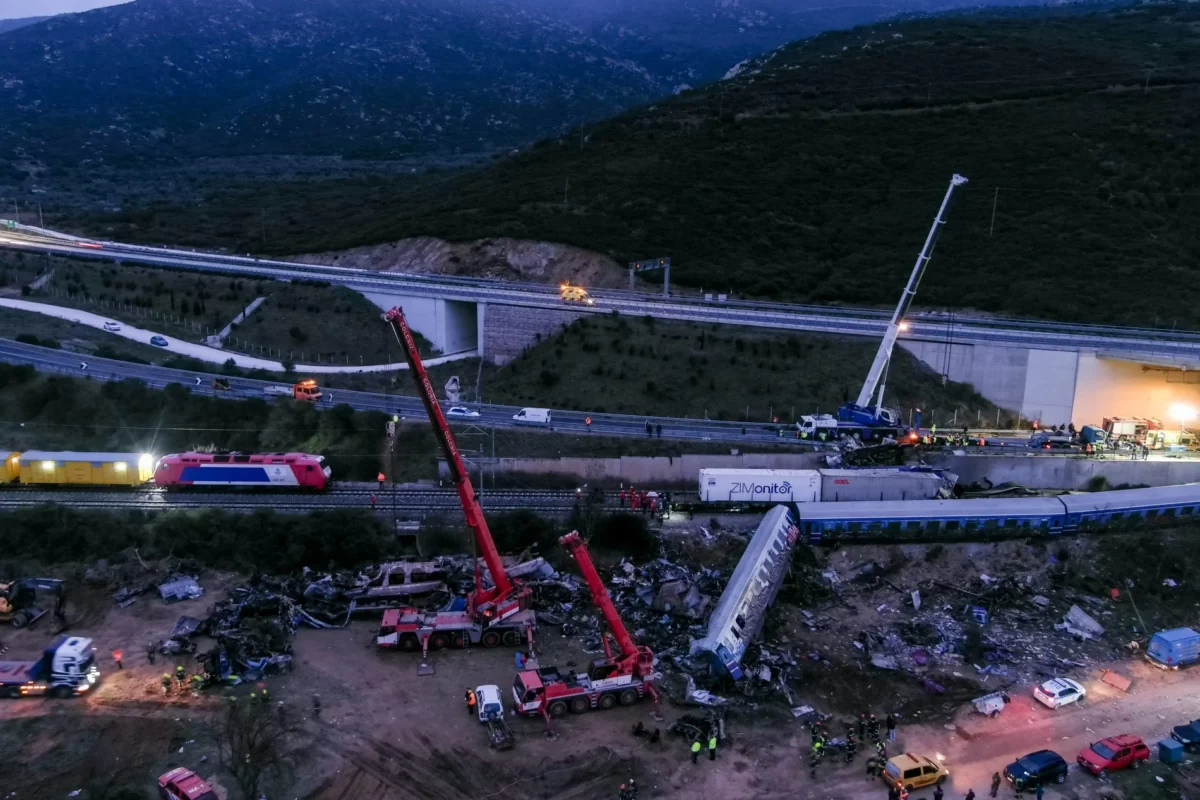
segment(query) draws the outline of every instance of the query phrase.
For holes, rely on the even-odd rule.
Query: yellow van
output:
[[[910,791],[928,786],[942,784],[949,777],[949,771],[937,762],[921,756],[909,753],[902,753],[888,760],[883,773],[883,778],[894,785],[902,786]]]

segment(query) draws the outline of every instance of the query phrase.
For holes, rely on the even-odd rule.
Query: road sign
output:
[[[668,256],[663,258],[650,259],[630,262],[630,270],[634,273],[639,273],[647,271],[670,268],[671,260]]]

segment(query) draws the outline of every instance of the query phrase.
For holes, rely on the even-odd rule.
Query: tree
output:
[[[229,701],[213,735],[217,747],[220,764],[235,780],[244,798],[251,800],[257,797],[262,783],[268,775],[281,773],[290,766],[299,749],[301,726],[299,717],[285,704],[274,705],[237,698]]]

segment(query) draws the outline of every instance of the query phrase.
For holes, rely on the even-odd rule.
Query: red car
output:
[[[162,800],[218,800],[217,796],[211,785],[200,778],[193,772],[182,767],[178,767],[158,778],[159,794]]]
[[[1140,736],[1126,734],[1108,738],[1090,745],[1078,754],[1077,761],[1083,768],[1102,778],[1109,772],[1130,767],[1137,769],[1142,763],[1150,758],[1150,750]]]

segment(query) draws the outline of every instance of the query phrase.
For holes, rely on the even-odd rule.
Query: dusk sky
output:
[[[0,0],[0,19],[5,19],[44,16],[72,12],[83,11],[103,6],[114,5],[124,0]]]

